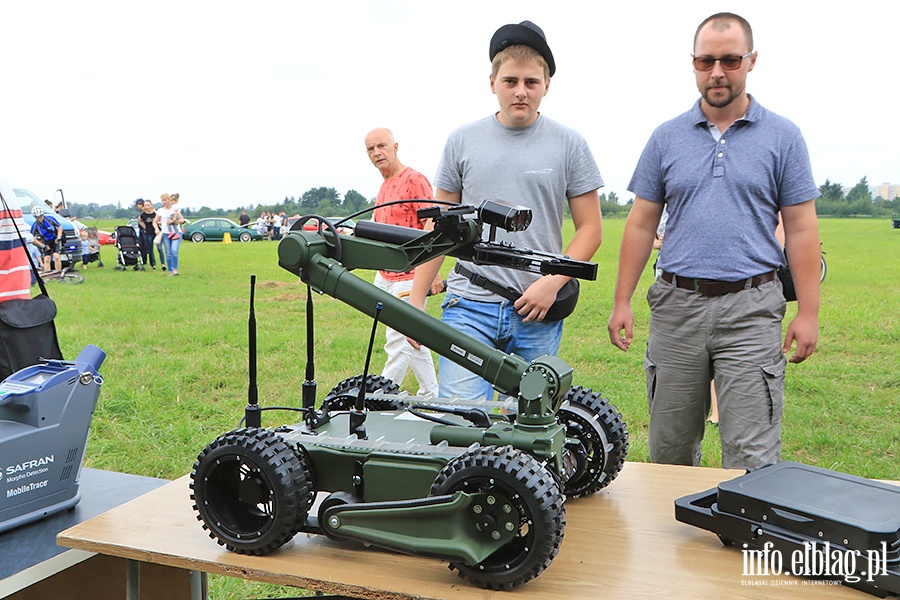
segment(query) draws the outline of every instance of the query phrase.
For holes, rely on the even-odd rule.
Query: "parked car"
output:
[[[35,220],[31,211],[34,206],[41,206],[44,210],[45,214],[49,214],[61,224],[64,234],[67,239],[75,239],[77,237],[75,227],[68,218],[62,216],[50,207],[36,195],[30,191],[25,189],[13,189],[14,193],[19,200],[23,215],[23,219],[30,229],[33,225]]]
[[[338,233],[344,235],[354,235],[354,230],[357,223],[352,219],[344,220],[344,217],[325,217],[325,220],[333,225],[343,221],[337,228]],[[287,218],[283,233],[290,230],[291,228],[301,217],[295,216]],[[314,220],[310,220],[304,224],[304,229],[310,231],[316,231],[318,223]]]
[[[204,218],[194,222],[184,228],[184,237],[196,243],[200,243],[206,240],[215,241],[223,240],[225,232],[229,233],[232,240],[244,242],[263,239],[262,235],[256,231],[239,225],[229,219],[221,218]]]

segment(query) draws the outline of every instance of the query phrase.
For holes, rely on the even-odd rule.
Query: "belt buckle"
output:
[[[700,279],[694,278],[693,281],[693,291],[696,293],[702,293],[700,287],[701,289],[701,284],[702,280]]]

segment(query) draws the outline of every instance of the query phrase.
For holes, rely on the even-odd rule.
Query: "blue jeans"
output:
[[[170,273],[178,270],[178,252],[181,242],[181,236],[177,239],[170,239],[167,234],[164,234],[163,239],[167,263],[167,268]]]
[[[442,305],[442,321],[452,326],[466,335],[509,354],[515,354],[528,362],[544,355],[556,355],[560,345],[563,321],[549,322],[524,322],[510,301],[494,302],[483,302],[470,300],[448,293]],[[439,397],[446,398],[455,395],[464,400],[472,400],[482,397],[493,400],[494,392],[492,384],[450,360],[440,356],[439,363]]]
[[[140,239],[142,244],[141,251],[145,264],[149,257],[149,263],[152,267],[156,267],[155,250],[159,251],[161,266],[165,264],[165,257],[163,253],[162,244],[158,245],[158,246],[152,242],[156,234],[142,229]]]

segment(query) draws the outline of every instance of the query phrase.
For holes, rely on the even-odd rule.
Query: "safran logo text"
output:
[[[864,553],[858,550],[849,550],[832,547],[830,542],[804,542],[803,547],[792,551],[787,559],[780,550],[774,549],[773,542],[766,542],[760,550],[750,550],[747,544],[743,544],[743,577],[790,575],[818,578],[839,578],[848,583],[857,583],[865,577],[865,581],[873,583],[875,576],[887,576],[887,544],[883,541],[879,550],[868,550]]]

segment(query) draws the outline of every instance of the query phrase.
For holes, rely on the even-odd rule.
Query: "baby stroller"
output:
[[[87,236],[83,240],[82,253],[83,265],[84,267],[93,262],[97,262],[99,267],[104,266],[100,256],[100,247],[99,234],[96,227],[92,226],[83,229]]]
[[[132,266],[134,270],[145,270],[137,234],[130,225],[124,225],[122,226],[117,226],[115,231],[116,235],[117,261],[115,269],[125,271],[127,267]]]

